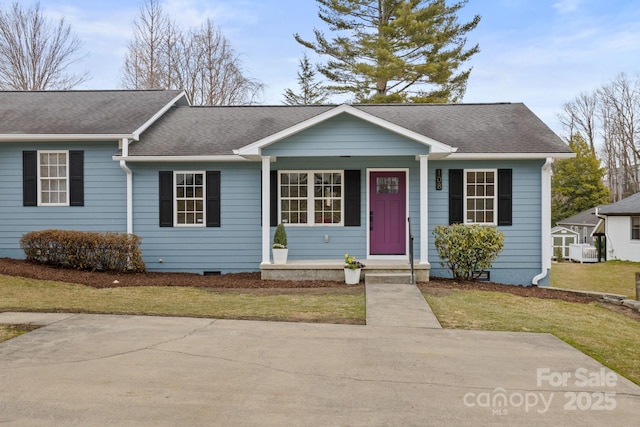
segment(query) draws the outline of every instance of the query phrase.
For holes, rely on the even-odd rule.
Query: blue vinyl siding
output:
[[[425,154],[429,154],[429,147],[417,142],[348,114],[341,114],[317,125],[263,149],[261,154],[272,156],[298,156],[302,157],[327,156],[329,152],[331,156],[395,156]]]
[[[207,271],[233,272],[258,271],[261,259],[261,163],[203,163],[193,164],[185,163],[169,164],[129,163],[134,175],[134,233],[142,238],[143,259],[150,271],[178,271],[200,273]],[[221,172],[221,227],[159,227],[159,190],[158,173],[162,170],[185,171],[198,171],[215,170]]]
[[[429,259],[432,266],[431,274],[435,277],[450,277],[450,271],[442,268],[433,241],[433,231],[436,226],[448,224],[448,169],[486,169],[511,168],[513,172],[513,225],[497,227],[505,234],[505,248],[491,268],[491,280],[496,282],[529,285],[533,277],[541,272],[541,169],[544,162],[540,160],[521,161],[429,161],[429,240]],[[435,189],[435,171],[442,168],[443,188],[440,192]]]
[[[103,231],[126,232],[126,178],[118,163],[111,159],[117,150],[117,142],[108,142],[69,143],[0,143],[0,250],[0,257],[22,258],[23,254],[20,248],[19,241],[23,234],[31,231],[51,228],[87,231]],[[22,152],[30,150],[84,150],[84,191],[85,201],[84,206],[57,206],[53,207],[39,206],[23,207],[22,164]]]

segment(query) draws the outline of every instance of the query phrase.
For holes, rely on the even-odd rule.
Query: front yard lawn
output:
[[[85,313],[148,315],[223,318],[358,324],[365,324],[365,301],[363,285],[338,288],[268,289],[232,289],[198,288],[184,286],[148,286],[105,288],[98,289],[82,285],[0,275],[0,311],[72,312]]]

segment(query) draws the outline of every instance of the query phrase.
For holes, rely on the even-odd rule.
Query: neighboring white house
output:
[[[595,214],[601,219],[594,230],[593,235],[604,234],[606,237],[606,254],[608,260],[616,259],[640,262],[640,192],[613,204],[598,207]]]

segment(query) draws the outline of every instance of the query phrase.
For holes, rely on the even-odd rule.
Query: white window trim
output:
[[[173,207],[174,227],[193,228],[199,228],[206,227],[207,218],[206,207],[206,200],[207,195],[206,182],[206,171],[173,171]],[[202,224],[184,224],[178,223],[177,198],[177,178],[176,178],[178,174],[202,174],[203,178],[203,220]]]
[[[278,222],[282,222],[281,181],[281,175],[289,173],[307,174],[307,207],[308,205],[307,216],[308,222],[305,224],[287,223],[287,226],[298,227],[311,227],[324,226],[331,227],[344,226],[345,206],[345,195],[344,170],[278,170],[278,185],[277,189],[278,193]],[[338,223],[315,223],[315,206],[314,189],[315,183],[314,174],[317,173],[339,173],[341,176],[341,213],[341,221]]]
[[[498,169],[464,169],[463,172],[464,176],[463,183],[464,191],[463,206],[464,224],[472,224],[493,226],[497,226],[498,214],[497,204],[498,188]],[[493,206],[493,222],[473,222],[468,220],[467,215],[467,204],[468,200],[467,189],[467,172],[493,172],[494,176],[494,185]],[[490,198],[486,196],[482,198],[488,199]]]
[[[70,206],[70,175],[69,154],[69,150],[37,150],[37,202],[38,206]],[[42,190],[41,163],[41,154],[66,154],[66,203],[42,203]]]
[[[633,232],[634,226],[633,222],[634,218],[638,218],[639,224],[640,227],[640,216],[635,215],[631,215],[633,216],[630,216],[630,240],[635,243],[636,242],[640,242],[640,239],[637,239],[633,238]]]

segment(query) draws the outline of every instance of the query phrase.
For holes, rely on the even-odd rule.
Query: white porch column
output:
[[[270,264],[270,199],[271,201],[270,192],[270,169],[271,157],[267,156],[262,157],[262,264]]]
[[[428,246],[429,238],[428,225],[429,227],[428,208],[428,155],[421,155],[418,156],[420,164],[420,231],[420,264],[428,264]]]

